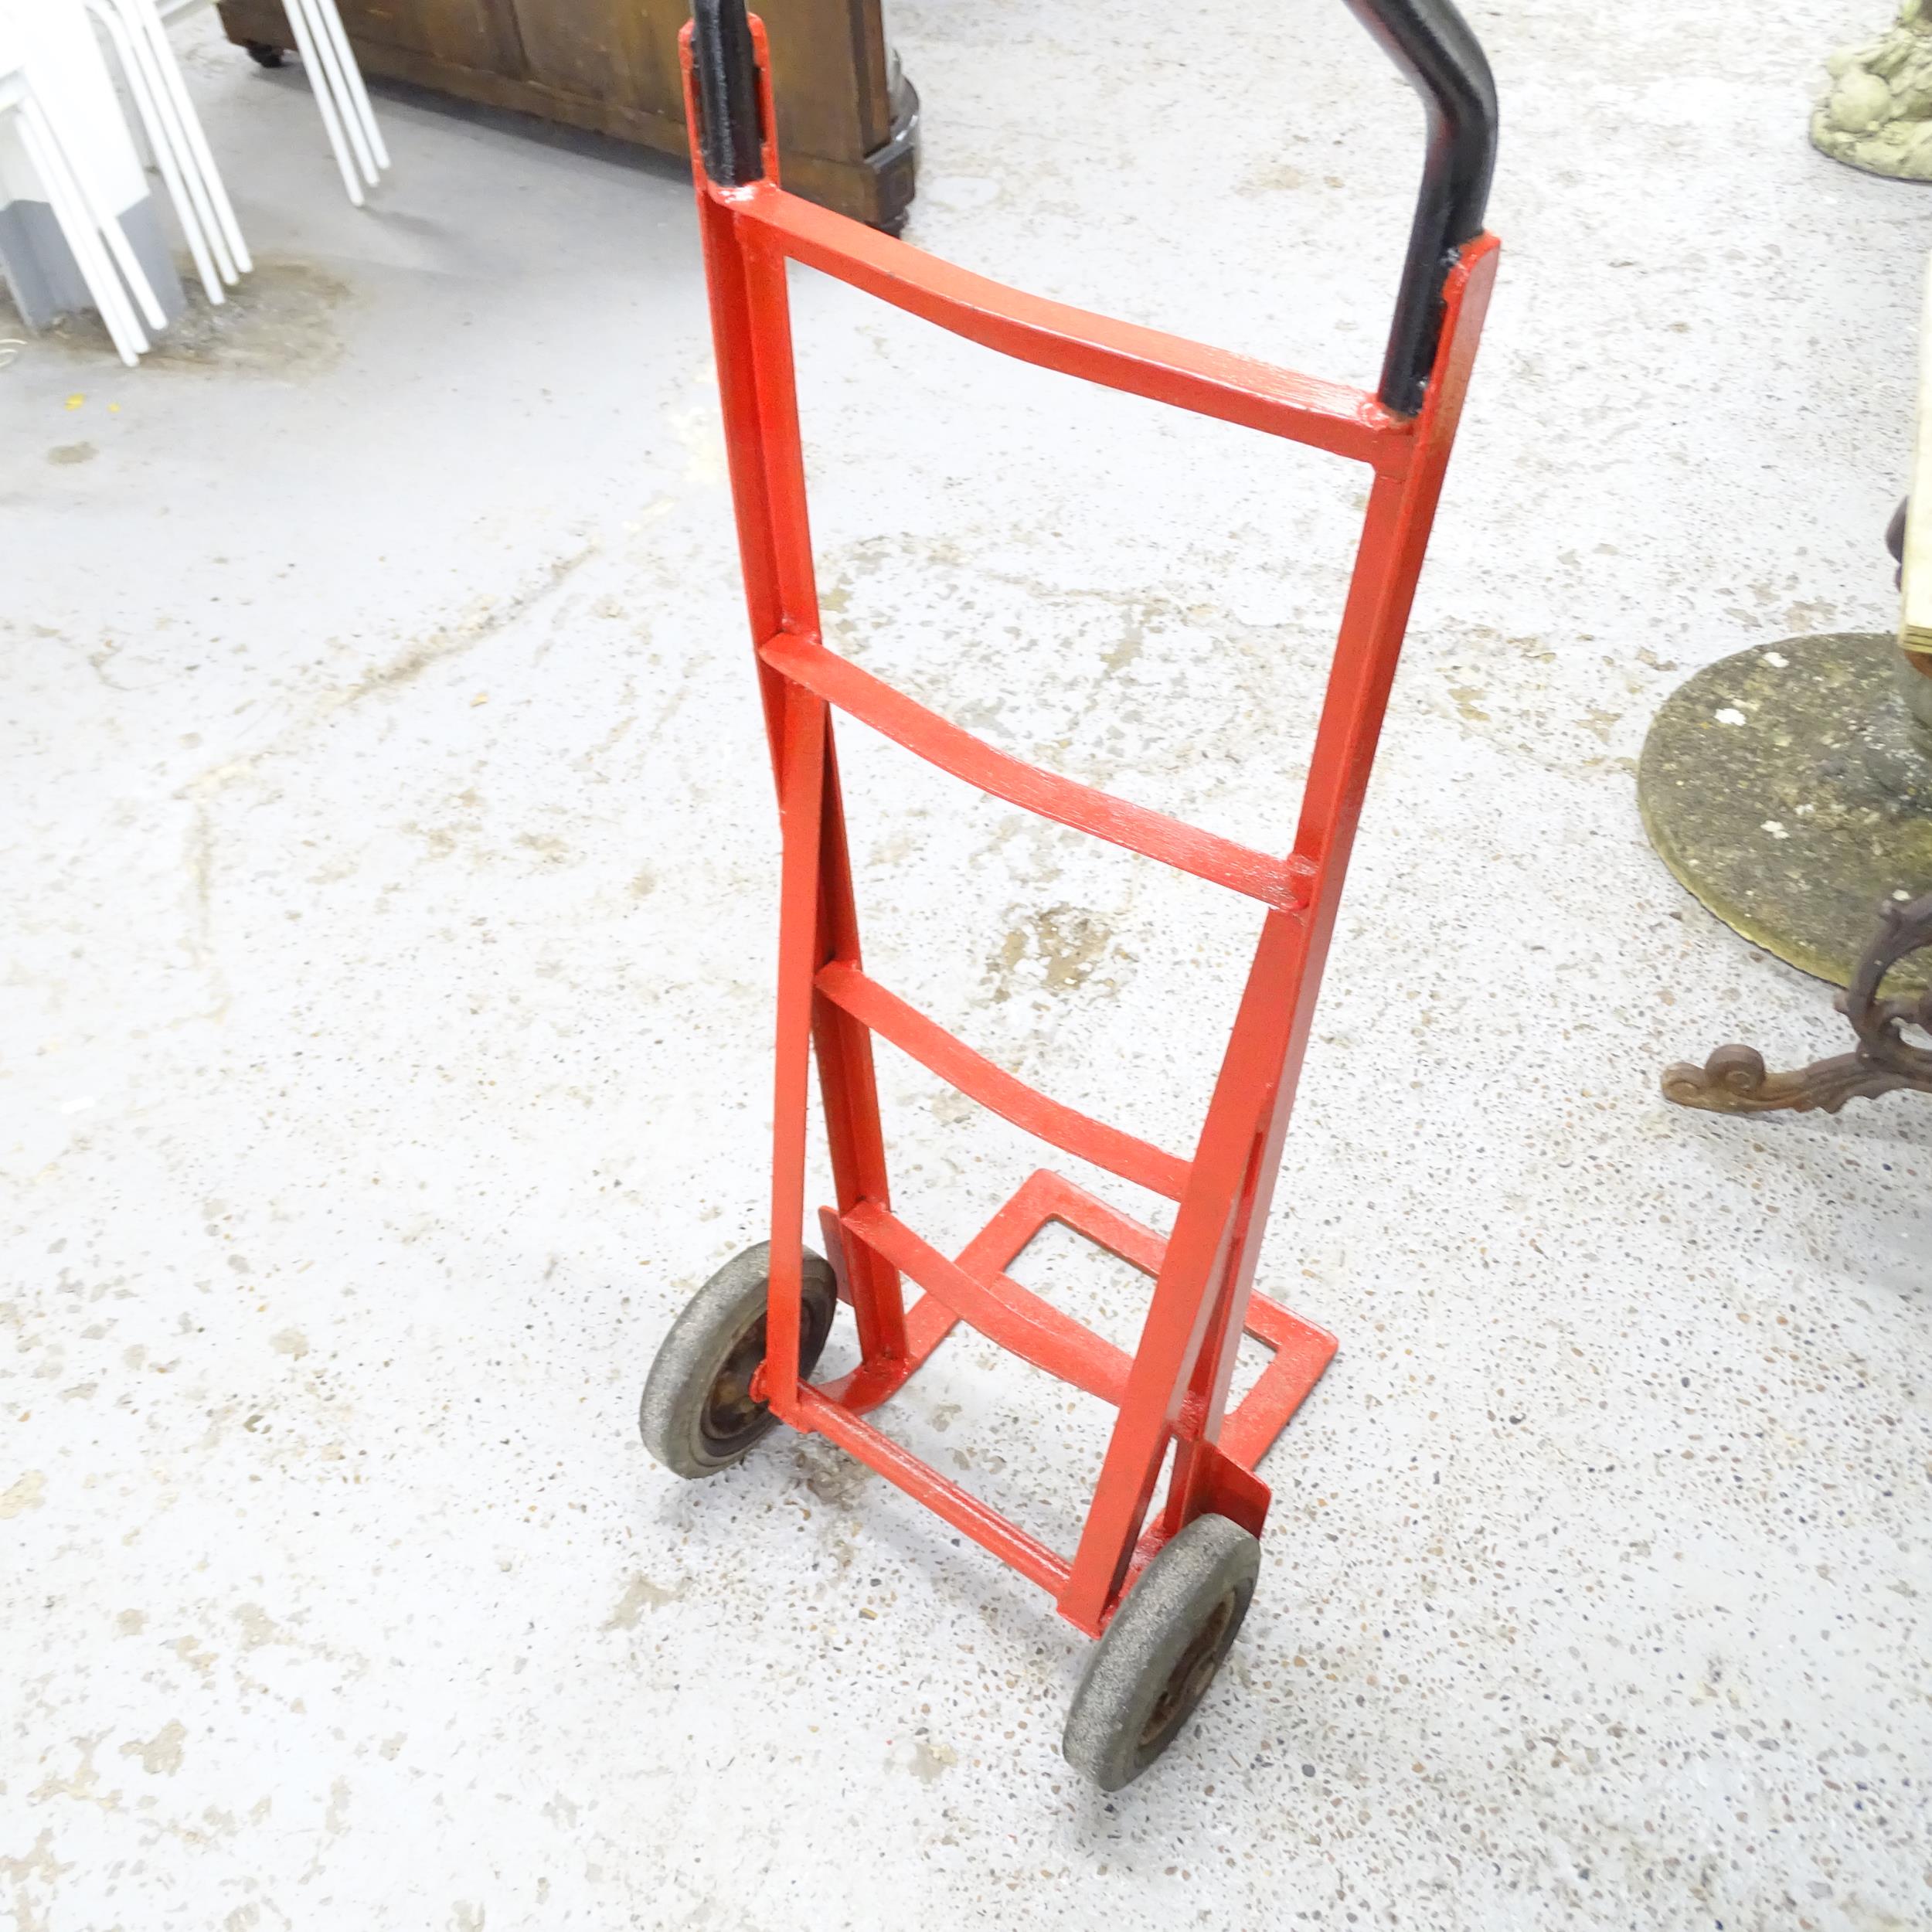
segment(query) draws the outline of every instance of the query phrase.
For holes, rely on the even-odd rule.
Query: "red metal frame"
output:
[[[768,138],[761,179],[737,187],[710,180],[695,137],[693,161],[745,587],[777,789],[783,845],[767,1358],[755,1386],[786,1423],[826,1435],[1049,1592],[1064,1617],[1097,1635],[1151,1554],[1199,1513],[1213,1509],[1260,1534],[1270,1497],[1253,1468],[1327,1366],[1335,1339],[1253,1291],[1253,1277],[1346,863],[1495,267],[1498,243],[1487,233],[1463,247],[1446,277],[1440,345],[1420,413],[1404,417],[1372,396],[1007,289],[784,192]],[[1374,475],[1291,856],[1279,860],[1006,757],[880,682],[823,645],[809,536],[785,283],[787,260],[800,261],[995,350],[1085,379],[1280,436],[1367,464]],[[910,1008],[864,972],[830,716],[836,706],[983,791],[1260,900],[1268,911],[1193,1158],[1183,1160],[1036,1094]],[[1080,1543],[1070,1561],[1047,1548],[874,1428],[863,1416],[896,1391],[960,1319],[1026,1360],[1117,1406],[1118,1414]],[[876,1032],[965,1094],[1040,1138],[1179,1203],[1172,1235],[1165,1239],[1049,1172],[1036,1172],[955,1260],[941,1256],[892,1213],[870,1044]],[[1150,1308],[1131,1358],[1012,1279],[1005,1270],[1047,1221],[1062,1223],[1155,1279]],[[819,1387],[798,1376],[808,1080],[815,1054],[838,1205],[821,1215],[862,1348],[858,1369]],[[1275,1352],[1250,1395],[1228,1414],[1229,1383],[1244,1332]],[[753,22],[764,130],[774,127],[762,28]],[[684,55],[690,126],[699,128],[688,28]],[[1170,1443],[1175,1449],[1164,1504],[1148,1514]],[[925,1291],[907,1308],[902,1277]]]

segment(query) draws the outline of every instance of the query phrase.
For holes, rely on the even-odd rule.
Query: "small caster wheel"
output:
[[[667,1334],[649,1372],[640,1407],[640,1428],[645,1445],[660,1463],[679,1476],[696,1478],[713,1474],[740,1461],[777,1420],[767,1405],[750,1395],[751,1379],[765,1356],[769,1243],[761,1243],[743,1250],[719,1268],[690,1301]],[[810,1375],[828,1338],[838,1300],[834,1273],[825,1260],[808,1249],[804,1257],[800,1364],[801,1375]]]
[[[1146,1770],[1182,1729],[1210,1685],[1248,1610],[1259,1572],[1260,1546],[1255,1537],[1226,1518],[1209,1514],[1196,1519],[1162,1548],[1148,1565],[1098,1641],[1072,1702],[1062,1740],[1065,1759],[1104,1791],[1118,1791]]]
[[[250,58],[259,66],[265,69],[277,69],[284,63],[285,53],[284,49],[270,44],[257,42],[245,43],[246,49]]]

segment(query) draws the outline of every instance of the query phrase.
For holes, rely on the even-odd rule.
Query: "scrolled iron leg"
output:
[[[1932,1093],[1932,1050],[1904,1037],[1908,1026],[1932,1035],[1932,989],[1910,997],[1881,997],[1883,982],[1895,965],[1915,952],[1932,948],[1932,893],[1909,903],[1887,905],[1881,912],[1879,930],[1861,959],[1850,985],[1836,1002],[1859,1040],[1854,1050],[1791,1072],[1770,1073],[1757,1049],[1733,1043],[1715,1049],[1702,1066],[1679,1062],[1666,1069],[1661,1080],[1664,1097],[1680,1105],[1731,1114],[1819,1109],[1835,1113],[1852,1097],[1875,1097],[1897,1090]]]

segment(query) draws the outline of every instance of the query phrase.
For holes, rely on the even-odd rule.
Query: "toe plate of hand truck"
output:
[[[1049,1170],[1035,1172],[955,1260],[946,1258],[886,1207],[867,1199],[841,1217],[821,1211],[836,1252],[847,1240],[861,1242],[925,1291],[907,1313],[907,1355],[801,1393],[801,1421],[825,1433],[1056,1593],[1066,1575],[1066,1563],[952,1484],[936,1499],[932,1472],[859,1418],[896,1393],[959,1320],[1038,1367],[1117,1406],[1124,1397],[1132,1359],[1124,1352],[1015,1280],[1005,1271],[1049,1223],[1060,1223],[1151,1277],[1158,1276],[1167,1244],[1159,1234]],[[1227,1416],[1219,1443],[1208,1446],[1217,1509],[1258,1535],[1270,1498],[1252,1471],[1322,1374],[1337,1346],[1335,1337],[1257,1294],[1250,1301],[1244,1332],[1273,1351],[1271,1360],[1243,1401]],[[1174,1420],[1177,1440],[1198,1441],[1201,1418],[1183,1409]],[[1164,1534],[1157,1522],[1135,1551],[1136,1568],[1157,1549]]]

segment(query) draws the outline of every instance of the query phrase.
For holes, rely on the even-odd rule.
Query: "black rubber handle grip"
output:
[[[707,176],[720,185],[738,185],[759,179],[764,172],[755,53],[744,0],[693,0],[693,53],[700,121],[700,148]]]
[[[1493,78],[1481,47],[1452,0],[1346,0],[1351,9],[1377,39],[1423,100],[1428,125],[1423,171],[1379,389],[1383,403],[1400,415],[1413,415],[1421,405],[1443,323],[1443,282],[1460,249],[1481,232],[1497,146],[1498,112]]]

